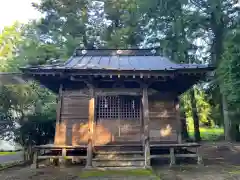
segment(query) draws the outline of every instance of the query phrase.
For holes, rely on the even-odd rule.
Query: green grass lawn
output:
[[[0,156],[8,155],[12,155],[17,153],[15,152],[0,152]]]
[[[81,172],[79,175],[80,178],[100,177],[105,177],[122,176],[126,177],[125,176],[144,177],[151,177],[149,176],[156,178],[156,180],[159,179],[151,170],[143,169],[125,170],[106,170],[102,169],[104,170],[89,170]]]
[[[222,128],[200,128],[200,132],[202,140],[213,141],[219,140],[224,134],[224,129]],[[191,138],[194,137],[194,129],[189,129],[189,134]]]

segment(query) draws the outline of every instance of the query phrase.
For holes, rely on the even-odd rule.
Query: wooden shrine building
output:
[[[115,165],[121,161],[123,166],[150,166],[150,159],[158,156],[151,153],[153,147],[169,147],[171,156],[171,164],[175,163],[174,147],[186,147],[191,146],[183,141],[181,134],[181,124],[178,97],[196,83],[205,77],[208,72],[214,68],[206,65],[186,64],[176,64],[172,62],[167,58],[161,56],[153,49],[119,50],[85,50],[77,49],[67,62],[62,64],[49,65],[21,68],[24,74],[33,78],[52,91],[59,94],[57,110],[57,117],[55,138],[54,145],[50,148],[61,149],[62,153],[61,157],[68,156],[73,160],[80,155],[75,157],[68,155],[68,150],[85,149],[87,153],[81,158],[86,158],[86,167],[98,166],[100,162],[112,161],[108,164],[100,163],[103,166],[110,166]],[[115,156],[108,157],[113,151]],[[49,146],[39,146],[39,149],[44,148]],[[198,145],[193,144],[194,148]]]

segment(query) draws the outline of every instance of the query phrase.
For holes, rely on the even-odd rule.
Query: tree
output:
[[[38,26],[46,40],[50,40],[59,45],[66,48],[68,55],[72,55],[73,52],[76,47],[88,48],[89,49],[99,46],[101,43],[99,36],[104,28],[103,19],[103,15],[101,12],[102,7],[102,3],[98,1],[76,0],[71,1],[59,0],[55,1],[49,0],[43,0],[38,4],[33,4],[38,10],[47,15],[42,18]]]
[[[0,85],[0,137],[4,139],[12,139],[21,144],[26,152],[26,160],[32,157],[32,146],[42,142],[50,141],[54,133],[53,128],[54,117],[50,115],[52,112],[48,110],[54,110],[55,100],[55,96],[47,90],[41,88],[37,83],[29,83],[31,84],[17,85]],[[33,49],[27,48],[25,43],[29,43],[31,38],[22,34],[24,34],[25,27],[21,26],[21,30],[16,24],[10,27],[6,27],[0,36],[1,38],[1,43],[8,47],[3,50],[0,59],[3,60],[4,66],[1,66],[1,71],[8,72],[16,72],[19,66],[28,63],[27,59],[30,58],[37,59],[38,54],[36,52],[35,57],[30,55]],[[11,32],[16,38],[11,39]],[[27,138],[28,134],[32,134],[31,138]],[[45,49],[47,53],[50,50]],[[40,121],[35,121],[34,119],[38,119]],[[45,133],[45,139],[42,137]],[[50,119],[46,119],[47,115]],[[42,59],[46,57],[43,55]],[[43,124],[48,124],[47,126]]]
[[[21,30],[22,29],[21,25],[17,22],[15,22],[12,26],[6,27],[4,28],[0,34],[0,63],[0,71],[2,72],[6,71],[9,67],[8,66],[8,61],[14,57],[17,54],[18,46],[22,41]]]
[[[146,33],[150,35],[145,41],[145,46],[153,46],[160,45],[162,52],[169,57],[174,61],[178,63],[188,63],[190,62],[199,63],[199,59],[195,55],[198,49],[198,48],[194,41],[197,37],[196,29],[192,28],[194,19],[191,13],[187,7],[189,1],[180,0],[176,1],[153,1],[148,4],[143,4],[145,12],[147,6],[147,21],[149,21]],[[198,115],[196,111],[196,103],[194,94],[189,97],[191,102],[190,105],[193,106],[191,115],[193,115],[194,125],[199,124],[199,120]],[[199,134],[199,126],[195,127],[196,132],[195,134]],[[200,140],[200,134],[194,139]],[[187,130],[185,129],[182,131],[187,132]],[[153,30],[157,33],[152,33]],[[155,34],[152,36],[149,34]],[[187,124],[184,121],[183,124]],[[184,104],[185,102],[181,103]]]
[[[224,123],[229,123],[225,125],[226,134],[226,137],[236,140],[236,137],[239,141],[239,121],[240,113],[239,109],[240,101],[240,65],[239,60],[240,46],[240,28],[238,27],[232,31],[228,34],[226,43],[225,44],[225,51],[222,57],[222,60],[220,64],[217,72],[219,77],[219,81],[223,83],[220,84],[222,92],[228,103],[228,112],[230,112],[227,117],[231,118],[231,122],[226,122]]]
[[[207,36],[210,44],[205,45],[210,45],[209,48],[210,57],[209,61],[217,67],[220,65],[221,57],[224,51],[223,43],[229,30],[236,28],[237,8],[233,5],[237,2],[233,0],[201,0],[199,1],[195,0],[191,0],[193,7],[197,9],[198,22],[199,28],[201,28]],[[213,97],[216,101],[216,102],[220,104],[222,110],[221,113],[225,123],[225,125],[230,124],[229,121],[228,115],[226,114],[228,110],[227,103],[224,96],[220,92],[220,87],[221,82],[215,81],[215,83],[212,87]],[[225,139],[228,140],[230,139],[230,134],[225,133]],[[229,129],[226,126],[225,129]],[[214,79],[218,79],[217,77]]]
[[[107,21],[109,22],[104,35],[103,38],[104,39],[106,43],[106,47],[111,48],[135,48],[140,46],[140,42],[143,40],[143,36],[141,33],[141,25],[142,27],[141,20],[144,14],[140,13],[138,2],[137,0],[108,0],[104,2],[104,10]]]

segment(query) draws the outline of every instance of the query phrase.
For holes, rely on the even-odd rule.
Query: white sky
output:
[[[0,0],[0,28],[1,30],[4,26],[8,26],[14,23],[14,21],[19,21],[23,23],[25,23],[29,21],[27,20],[35,19],[39,18],[41,15],[38,11],[31,6],[31,3],[34,2],[38,2],[41,0]],[[240,7],[240,0],[237,1],[239,2],[235,5]]]
[[[40,18],[41,14],[35,9],[31,6],[31,3],[34,2],[39,2],[39,0],[0,0],[0,28],[1,30],[4,26],[8,26],[12,24],[16,21],[18,21],[24,23],[28,22],[29,20],[34,19]]]

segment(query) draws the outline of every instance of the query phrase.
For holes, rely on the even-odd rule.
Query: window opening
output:
[[[97,119],[139,119],[140,117],[140,99],[139,97],[125,96],[98,96],[97,99],[97,105],[96,103],[97,111]]]

